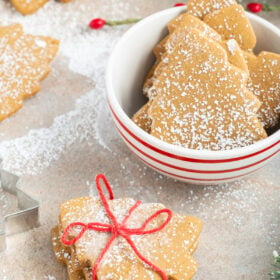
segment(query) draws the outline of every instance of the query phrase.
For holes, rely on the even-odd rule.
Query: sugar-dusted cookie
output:
[[[167,40],[165,40],[160,43],[160,47],[156,47],[156,53],[160,48],[160,52],[157,53],[157,61],[153,67],[148,74],[143,86],[143,93],[151,100],[155,99],[156,93],[153,87],[154,82],[156,82],[157,78],[160,74],[163,68],[167,65],[169,60],[169,56],[174,53],[174,48],[179,44],[183,44],[183,39],[188,32],[191,32],[191,28],[188,26],[183,26],[185,27],[178,28],[171,34],[167,38]],[[229,62],[244,71],[248,75],[248,68],[244,57],[242,51],[237,43],[233,38],[228,41],[223,41],[217,40],[218,43],[226,50]],[[211,34],[211,28],[208,27],[205,29],[201,27],[199,29],[195,29],[200,31],[202,36],[206,36]],[[208,26],[198,19],[195,20],[202,22],[202,26]],[[216,36],[211,36],[208,38],[217,39]],[[213,29],[213,34],[217,33]],[[208,32],[208,28],[210,29]]]
[[[200,31],[205,33],[205,35],[211,38],[216,41],[221,41],[222,39],[221,35],[219,34],[214,30],[198,18],[190,14],[186,13],[184,13],[172,20],[168,23],[168,27],[169,33],[173,33],[178,28],[182,27],[187,26],[200,30]]]
[[[34,13],[45,5],[49,0],[10,0],[13,5],[21,14],[26,15],[32,14]],[[60,2],[65,3],[72,1],[73,0],[59,0]]]
[[[257,56],[251,53],[244,52],[244,55],[247,61],[250,74],[250,78],[249,82],[248,87],[261,101],[262,105],[258,114],[260,119],[265,127],[266,128],[272,128],[278,124],[280,119],[280,55],[275,53],[267,52],[262,52]]]
[[[146,78],[144,83],[143,90],[144,94],[150,98],[154,97],[151,89],[154,81],[161,70],[162,64],[166,64],[168,61],[163,58],[163,54],[173,52],[174,46],[181,42],[181,38],[190,28],[194,28],[202,32],[206,36],[218,41],[222,41],[221,36],[214,30],[202,21],[195,17],[187,14],[180,15],[180,20],[178,18],[174,24],[174,20],[168,25],[174,27],[170,29],[170,34],[163,39],[154,49],[154,53],[157,59],[156,63],[153,67],[149,72]]]
[[[221,9],[209,14],[204,17],[204,22],[206,23],[215,30],[222,36],[224,40],[235,39],[238,43],[242,50],[251,51],[255,47],[256,43],[256,37],[250,22],[246,15],[245,11],[241,5],[234,5]]]
[[[61,243],[61,233],[59,230],[58,226],[54,227],[51,231],[53,249],[56,257],[57,261],[64,265],[66,265],[69,278],[69,280],[84,280],[85,278],[84,274],[83,269],[77,270],[79,269],[75,269],[75,265],[72,259],[71,253],[69,248],[65,246]],[[75,261],[77,262],[77,258]]]
[[[50,0],[11,0],[11,2],[16,9],[21,13],[24,15],[26,15],[31,14],[35,12],[47,3]]]
[[[249,74],[249,72],[245,57],[244,56],[243,52],[238,44],[235,39],[229,39],[231,40],[223,41],[221,42],[221,46],[226,50],[229,62],[233,65],[239,68],[245,72]]]
[[[94,197],[84,197],[71,200],[61,204],[59,226],[52,230],[54,251],[61,263],[61,254],[58,250],[65,252],[65,248],[75,253],[76,258],[81,266],[76,266],[79,273],[83,271],[84,279],[91,279],[92,272],[96,273],[97,279],[109,279],[119,280],[123,279],[130,280],[138,280],[163,279],[163,275],[173,279],[191,279],[198,267],[192,255],[198,245],[198,239],[202,226],[201,222],[196,218],[176,214],[167,209],[161,204],[154,203],[142,204],[130,198],[115,199],[107,180],[106,185],[110,195],[110,200],[106,199],[100,185],[101,180],[106,180],[103,175],[98,175],[96,180],[100,198]],[[57,238],[62,233],[61,244],[57,245]],[[73,263],[65,262],[75,271]],[[102,254],[106,248],[106,253]]]
[[[226,52],[220,44],[206,37],[197,30],[193,29],[185,35],[184,42],[175,46],[173,55],[169,55],[167,64],[161,72],[154,87],[157,94],[150,107],[148,113],[152,120],[151,134],[165,142],[193,149],[224,150],[250,145],[267,136],[257,116],[257,111],[261,105],[259,101],[246,87],[248,74],[229,63]]]
[[[58,50],[59,42],[56,40],[48,37],[28,35],[24,33],[21,24],[9,25],[11,26],[0,27],[0,47],[1,51],[0,68],[0,120],[4,119],[12,114],[22,107],[23,99],[33,95],[40,90],[40,86],[39,82],[46,77],[50,70],[49,64],[56,54]]]
[[[191,246],[197,239],[196,229],[192,229],[187,219],[175,216],[171,224],[167,229],[149,236],[148,235],[138,239],[136,245],[143,254],[149,256],[149,260],[159,267],[174,271],[172,276],[176,279],[191,279],[196,269],[196,265],[189,252]],[[135,257],[133,252],[123,239],[118,239],[111,253],[106,254],[106,262],[100,266],[98,276],[99,280],[109,274],[114,275],[113,279],[150,279],[151,275],[155,274],[151,271],[147,270]],[[91,233],[85,236],[81,243],[76,244],[76,250],[79,262],[85,264],[88,260],[93,265],[101,251],[104,248],[109,237],[105,235],[103,238],[98,234]],[[84,204],[80,207],[70,210],[68,205],[68,216],[62,216],[62,224],[68,225],[75,217],[75,221],[86,221],[90,219],[96,220],[96,216],[101,218],[95,222],[108,223],[107,217],[102,213],[102,205],[98,204],[100,208],[93,212],[91,210],[97,202],[91,202],[87,201],[86,205]],[[160,205],[152,204],[148,206],[144,205],[135,211],[133,216],[129,221],[129,226],[140,226],[145,217],[149,217],[155,212],[164,208]],[[129,199],[122,199],[120,200],[115,200],[110,203],[111,208],[114,213],[120,212],[120,221],[131,206],[132,207],[136,201]],[[172,249],[176,252],[181,252],[179,260],[175,259],[174,256],[167,257]],[[169,240],[168,244],[155,244],[153,240],[157,240],[160,238]],[[90,215],[88,218],[80,216],[82,209],[89,210]],[[168,264],[173,257],[174,262]],[[138,278],[135,277],[135,272],[138,273]],[[158,219],[157,224],[163,221]],[[166,257],[161,259],[161,255]],[[176,232],[181,233],[177,236]],[[77,206],[77,202],[73,203]],[[184,254],[184,258],[180,257]],[[190,241],[184,243],[186,240]],[[191,236],[188,235],[192,232]],[[66,218],[71,216],[72,218]]]
[[[148,133],[150,133],[151,125],[151,120],[148,114],[148,111],[150,104],[149,102],[144,105],[144,106],[139,109],[137,113],[136,112],[132,118],[132,119],[139,127]]]
[[[191,28],[195,28],[203,32],[215,40],[220,41],[222,40],[220,35],[206,24],[202,21],[195,17],[186,13],[180,15],[171,21],[169,22],[168,26],[169,34],[156,45],[153,51],[156,57],[156,62],[151,69],[148,74],[145,80],[145,82],[154,75],[154,71],[158,64],[160,63],[162,55],[166,52],[166,46],[170,40],[172,44],[176,43],[177,34],[179,34],[181,29],[184,29],[189,27]],[[171,38],[171,35],[174,31],[175,35]]]
[[[206,15],[218,10],[228,7],[232,5],[236,5],[237,4],[236,0],[189,0],[187,3],[187,12],[192,15],[197,17],[203,19]]]
[[[170,22],[168,26],[169,26],[170,35],[167,36],[155,47],[154,52],[157,58],[160,58],[169,46],[172,47],[172,44],[176,44],[177,43],[176,36],[180,36],[180,33],[185,32],[183,31],[187,28],[194,28],[202,32],[206,36],[213,39],[214,40],[219,42],[222,41],[222,37],[217,32],[202,21],[199,19],[191,15],[187,14],[180,15],[180,19],[176,18],[172,21]],[[170,37],[173,33],[174,35],[170,41]],[[174,23],[175,19],[177,21]]]
[[[53,250],[55,254],[57,261],[62,264],[66,266],[69,280],[92,280],[90,276],[91,276],[91,269],[89,266],[85,267],[83,267],[79,264],[74,248],[69,248],[69,247],[62,244],[61,239],[62,233],[60,227],[61,226],[55,226],[51,231]]]

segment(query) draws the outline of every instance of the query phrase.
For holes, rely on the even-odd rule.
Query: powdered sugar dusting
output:
[[[119,197],[128,196],[148,202],[160,202],[177,212],[203,218],[204,228],[200,245],[195,257],[200,264],[195,280],[239,279],[258,280],[266,279],[268,273],[271,269],[271,252],[275,249],[279,250],[280,200],[279,193],[279,156],[270,164],[264,170],[250,178],[231,184],[221,186],[199,187],[176,182],[153,171],[137,160],[116,135],[104,98],[104,68],[106,61],[100,61],[99,56],[107,59],[113,44],[111,40],[116,41],[126,28],[105,29],[97,32],[89,32],[86,27],[89,20],[96,16],[111,18],[122,18],[128,16],[139,16],[137,11],[142,2],[149,7],[154,2],[154,12],[164,2],[166,7],[170,7],[170,1],[102,1],[102,10],[94,8],[102,0],[73,0],[71,4],[63,5],[52,0],[35,15],[24,17],[10,10],[9,1],[0,1],[1,22],[22,22],[27,32],[50,35],[63,40],[59,56],[69,56],[72,70],[89,76],[93,81],[93,88],[77,101],[74,109],[46,128],[28,133],[20,138],[2,142],[0,148],[5,167],[24,175],[21,179],[21,187],[37,197],[41,201],[40,210],[41,227],[28,232],[10,237],[9,249],[1,255],[0,280],[41,280],[45,277],[56,277],[56,279],[67,279],[66,272],[60,264],[56,264],[54,255],[50,247],[50,229],[57,221],[59,204],[66,199],[83,195],[94,194],[92,180],[96,172],[105,172],[112,181],[115,191]],[[74,136],[79,146],[75,149],[63,149],[63,144],[60,140],[63,128],[65,122],[66,131],[75,131]],[[88,63],[80,49],[80,40],[84,40],[87,58],[91,59],[90,51],[96,57],[99,65]],[[81,118],[83,107],[95,122],[90,124],[85,116]],[[56,134],[51,141],[43,138],[44,130],[50,135]],[[73,113],[78,119],[72,127],[70,120]],[[86,102],[92,102],[102,109],[96,110]],[[90,128],[88,138],[82,129],[77,132],[81,128]],[[66,142],[71,141],[71,136],[61,139]],[[49,155],[41,158],[43,149]],[[100,146],[101,142],[113,152]],[[91,101],[97,96],[101,97],[95,102]],[[100,155],[95,160],[96,149]],[[86,141],[93,146],[87,148]],[[58,159],[56,167],[51,166]],[[80,144],[81,139],[88,139]],[[33,174],[38,176],[29,176],[25,174]],[[86,158],[86,153],[91,154]]]
[[[73,71],[86,76],[93,80],[95,85],[94,89],[81,97],[76,101],[75,109],[63,115],[56,117],[50,127],[36,130],[30,130],[26,136],[3,142],[0,145],[0,154],[4,159],[4,167],[19,174],[36,174],[41,172],[45,168],[49,166],[51,162],[58,159],[62,153],[76,141],[87,141],[88,144],[93,144],[96,140],[105,148],[109,149],[106,143],[111,139],[105,139],[105,134],[113,139],[116,137],[116,132],[108,133],[108,129],[111,129],[111,119],[106,105],[105,96],[105,84],[104,80],[106,65],[109,54],[115,42],[127,27],[112,30],[110,29],[100,32],[94,32],[87,30],[81,31],[81,26],[84,22],[80,23],[81,13],[84,11],[82,7],[77,14],[75,11],[77,19],[73,21],[76,26],[62,28],[70,15],[67,13],[61,17],[57,14],[55,23],[51,22],[51,24],[44,27],[43,32],[48,34],[48,28],[54,32],[53,36],[61,39],[61,48],[60,55],[65,56],[69,58],[69,67]],[[30,17],[24,18],[18,15],[18,19],[27,25],[27,30],[32,31],[40,17],[34,15]],[[60,4],[54,12],[62,13]],[[1,20],[8,24],[9,18],[2,17]],[[59,24],[60,28],[54,28],[54,23]],[[39,13],[46,13],[44,7]],[[104,122],[110,124],[104,127]],[[69,38],[71,34],[71,41]]]
[[[231,54],[231,55],[235,55],[235,54],[237,50],[237,41],[236,43],[235,39],[231,39],[226,42],[228,49]]]
[[[173,213],[172,218],[166,227],[152,234],[138,235],[132,235],[131,238],[140,252],[142,252],[147,259],[156,265],[161,263],[161,269],[170,276],[177,275],[180,279],[189,278],[195,273],[197,265],[191,255],[196,246],[201,228],[200,220],[192,217],[183,216]],[[141,274],[141,279],[157,279],[156,275],[153,271],[149,271],[148,267],[141,264],[139,269],[139,260],[127,242],[123,237],[118,236],[110,247],[99,267],[98,274],[101,279],[109,279],[107,275],[112,275],[113,279],[139,279]],[[70,223],[78,221],[85,223],[95,222],[105,224],[111,223],[101,202],[96,198],[85,197],[68,201],[63,204],[61,208],[61,218],[57,230],[63,232]],[[75,257],[80,267],[84,267],[88,262],[93,264],[100,254],[111,236],[111,234],[101,234],[93,230],[89,230],[71,247],[72,261]],[[165,207],[161,204],[150,203],[148,204],[140,204],[133,212],[123,226],[129,229],[137,229],[144,223],[146,219]],[[126,198],[108,201],[111,210],[119,223],[122,224],[129,210],[135,203],[134,199]],[[148,224],[146,230],[150,230],[159,227],[166,219],[166,214],[160,214]],[[57,246],[57,234],[53,234],[55,244],[53,245],[60,261],[62,253],[65,249],[64,245]],[[79,232],[79,228],[74,228],[69,234],[76,236]],[[129,270],[125,269],[128,265]]]
[[[231,66],[228,61],[224,49],[216,42],[208,38],[202,33],[194,29],[189,30],[182,30],[180,44],[170,49],[165,55],[168,59],[168,64],[162,64],[161,71],[154,85],[157,94],[148,111],[152,120],[151,135],[169,143],[193,149],[224,150],[247,146],[267,137],[266,133],[257,117],[255,108],[260,106],[258,99],[246,89],[247,75]],[[201,50],[208,55],[203,56]]]

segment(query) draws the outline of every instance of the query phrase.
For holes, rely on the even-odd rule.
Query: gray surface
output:
[[[272,251],[279,248],[280,242],[280,161],[279,157],[253,177],[229,185],[201,187],[176,182],[160,175],[145,167],[127,148],[117,135],[105,104],[103,81],[104,77],[88,70],[87,61],[82,55],[75,66],[75,61],[65,56],[65,52],[61,52],[53,65],[53,72],[42,84],[42,91],[33,98],[27,101],[23,109],[14,116],[0,124],[0,153],[3,157],[5,167],[21,175],[20,188],[40,201],[40,227],[27,233],[19,234],[8,238],[8,250],[0,255],[0,279],[16,280],[27,279],[67,279],[65,269],[57,263],[52,251],[50,239],[50,228],[56,224],[60,203],[70,198],[96,193],[91,182],[97,173],[105,173],[112,184],[117,197],[132,196],[146,202],[159,201],[175,211],[200,217],[204,222],[204,228],[196,257],[201,266],[194,279],[207,280],[237,279],[260,280],[267,278],[267,274],[271,268]],[[75,0],[61,10],[60,4],[52,2],[38,14],[27,19],[18,16],[16,12],[11,13],[8,3],[0,4],[0,11],[8,14],[6,21],[22,21],[27,29],[42,34],[42,26],[29,25],[29,19],[34,23],[39,22],[45,26],[46,34],[58,34],[57,26],[58,22],[68,23],[73,32],[85,32],[83,28],[79,29],[79,15],[84,26],[91,17],[99,15],[108,18],[142,16],[172,5],[175,1],[133,1],[107,1]],[[92,56],[96,55],[96,64],[103,66],[97,71],[102,72],[110,51],[101,52],[102,44],[98,47],[97,42],[112,35],[112,45],[127,28],[109,29],[86,35],[93,45]],[[280,27],[280,13],[274,12],[261,15]],[[51,9],[56,17],[48,19],[46,9]],[[89,96],[87,107],[85,101],[75,102],[79,98],[83,98]],[[73,12],[82,7],[84,12],[77,15]],[[73,70],[74,66],[81,68],[79,73]],[[42,138],[45,130],[46,138]],[[68,122],[73,122],[73,128]],[[95,71],[97,66],[92,64]],[[109,36],[104,37],[103,32]]]

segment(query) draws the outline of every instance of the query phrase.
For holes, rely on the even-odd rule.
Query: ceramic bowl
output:
[[[167,23],[176,16],[183,12],[185,8],[180,7],[165,10],[148,17],[132,27],[120,40],[112,52],[107,69],[106,83],[108,95],[108,103],[118,132],[132,152],[148,166],[165,175],[179,180],[199,184],[218,184],[232,181],[249,175],[257,171],[275,157],[280,152],[280,129],[267,138],[247,147],[224,151],[193,150],[166,143],[150,135],[142,130],[132,122],[131,116],[146,102],[141,90],[145,76],[154,62],[152,51],[154,47],[167,33]],[[255,15],[247,13],[255,31],[258,43],[255,51],[265,50],[280,53],[280,30],[269,22]]]

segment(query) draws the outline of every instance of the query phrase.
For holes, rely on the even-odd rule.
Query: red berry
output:
[[[174,6],[174,7],[185,6],[187,4],[181,3],[176,3]]]
[[[256,2],[252,2],[248,4],[247,5],[248,10],[249,10],[254,13],[258,13],[262,11],[263,7],[262,4]]]
[[[89,27],[92,29],[101,29],[106,23],[106,21],[104,19],[100,18],[96,18],[92,20],[91,20],[89,24]]]

